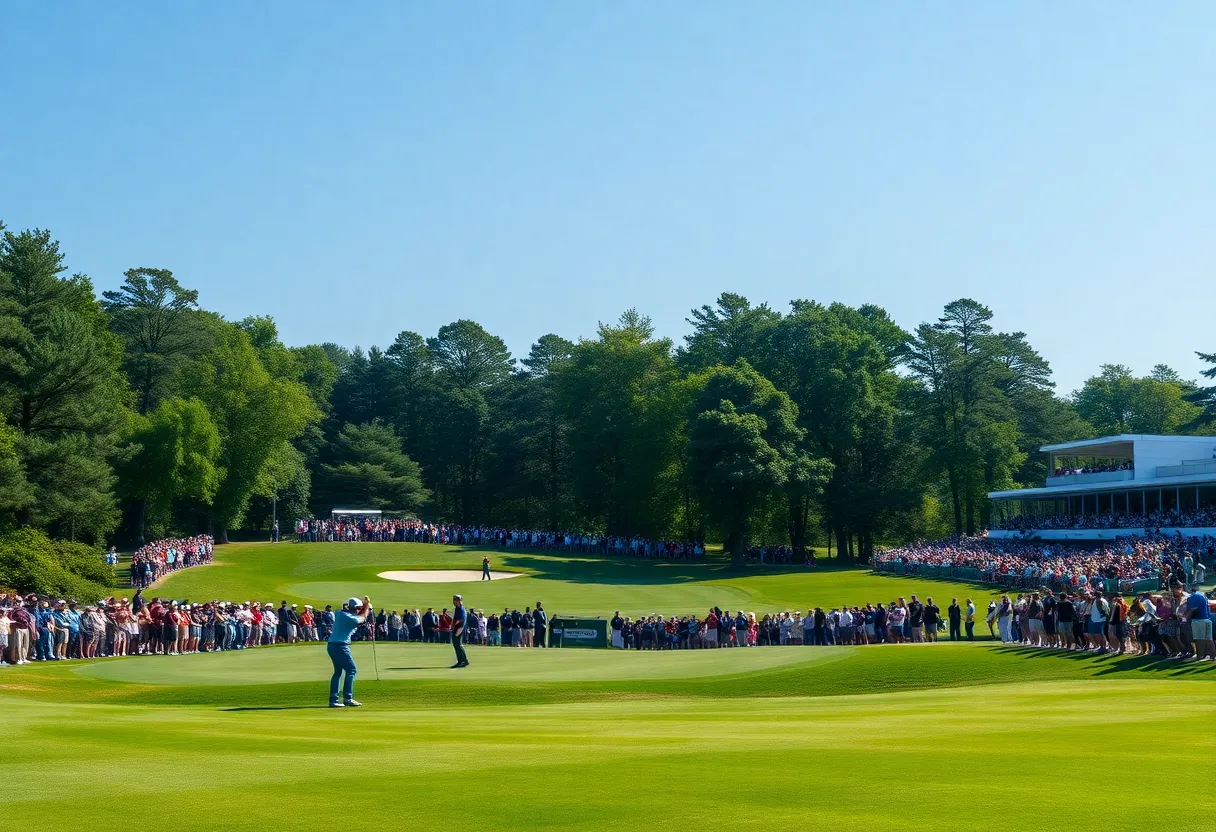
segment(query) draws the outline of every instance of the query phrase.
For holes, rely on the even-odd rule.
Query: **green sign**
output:
[[[608,648],[608,621],[601,618],[578,618],[556,617],[550,620],[550,647],[575,647]]]

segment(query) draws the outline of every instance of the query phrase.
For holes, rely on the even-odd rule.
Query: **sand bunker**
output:
[[[482,572],[478,570],[398,570],[378,573],[378,577],[394,581],[416,583],[440,583],[473,582],[482,580]],[[524,573],[491,571],[492,580],[496,580],[520,577]]]

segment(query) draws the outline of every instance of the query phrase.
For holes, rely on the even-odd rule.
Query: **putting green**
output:
[[[381,643],[375,647],[381,680],[442,679],[453,685],[482,681],[505,682],[554,682],[689,678],[740,674],[783,667],[805,667],[846,658],[850,652],[843,648],[816,649],[806,648],[656,652],[599,651],[543,649],[468,647],[472,665],[455,674],[450,668],[454,653],[449,645]],[[247,685],[326,680],[333,669],[322,645],[301,645],[183,656],[136,657],[74,664],[77,673],[94,679],[154,685]],[[374,676],[372,646],[357,642],[352,647],[363,680]]]

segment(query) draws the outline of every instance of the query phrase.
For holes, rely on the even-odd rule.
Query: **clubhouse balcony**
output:
[[[989,493],[993,506],[991,537],[1022,537],[1063,540],[1108,540],[1120,536],[1142,534],[1147,527],[1188,536],[1216,535],[1216,437],[1204,436],[1123,435],[1045,446],[1040,450],[1048,455],[1051,473],[1042,487]]]

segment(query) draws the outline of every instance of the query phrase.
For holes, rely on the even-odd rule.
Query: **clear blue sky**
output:
[[[428,334],[457,317],[477,319],[520,355],[543,332],[580,337],[634,305],[677,341],[689,310],[730,289],[783,309],[791,298],[882,304],[906,328],[934,318],[948,300],[967,295],[991,305],[1003,330],[1023,330],[1053,365],[1062,393],[1074,388],[1105,360],[1143,371],[1161,361],[1195,377],[1194,350],[1216,351],[1216,233],[1216,3],[657,2],[79,3],[24,1],[0,9],[0,71],[6,80],[0,146],[0,216],[12,227],[49,226],[62,241],[72,268],[111,288],[129,266],[168,267],[226,317],[273,313],[287,343],[387,344],[403,328]]]

